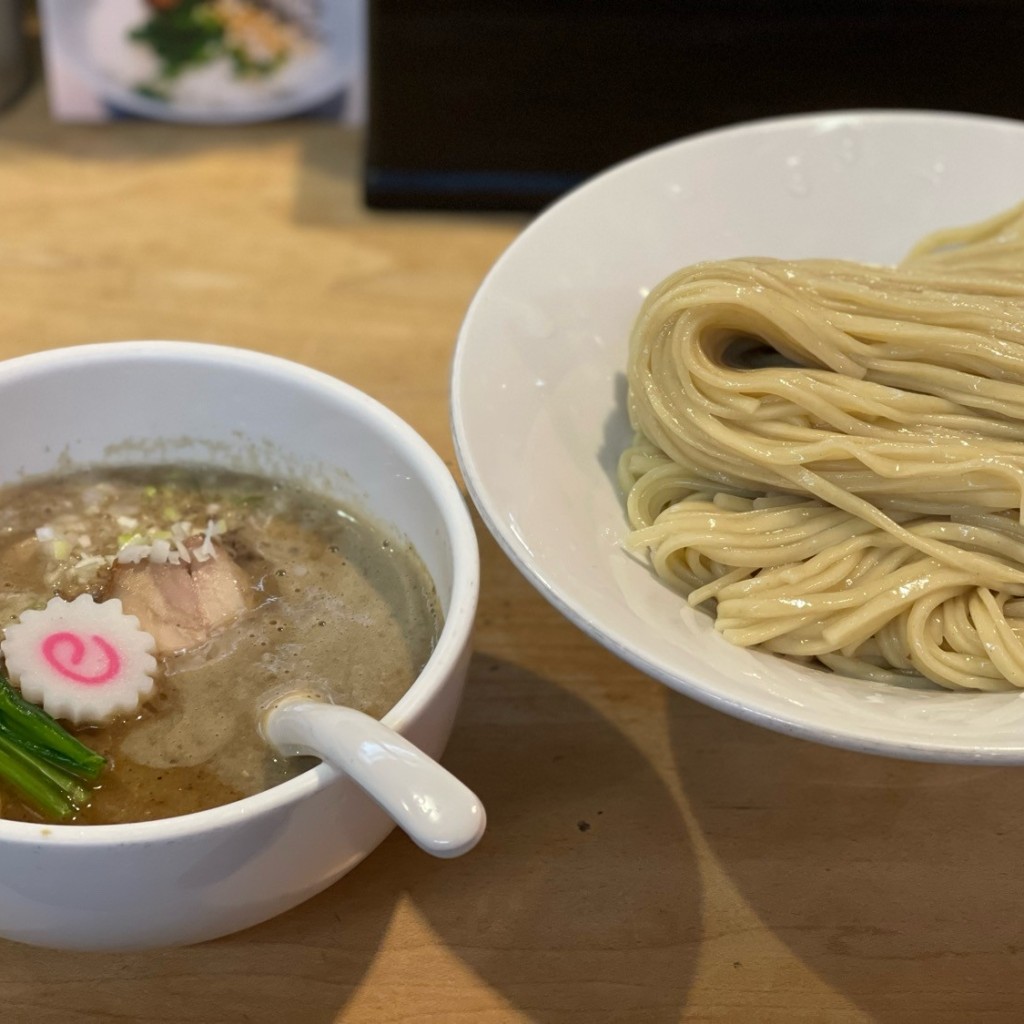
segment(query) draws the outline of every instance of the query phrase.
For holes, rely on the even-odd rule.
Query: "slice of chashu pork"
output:
[[[105,597],[121,599],[124,612],[138,617],[142,629],[154,637],[157,654],[167,654],[197,647],[252,608],[256,597],[252,579],[234,560],[221,544],[212,543],[212,555],[201,561],[194,557],[187,562],[157,564],[147,560],[132,564],[114,564]]]

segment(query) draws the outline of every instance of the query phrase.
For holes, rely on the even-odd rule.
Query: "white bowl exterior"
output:
[[[337,380],[285,361],[234,349],[174,342],[125,342],[48,352],[0,363],[0,403],[8,430],[0,439],[0,482],[73,463],[189,459],[295,477],[369,510],[411,542],[431,572],[447,617],[441,638],[422,674],[383,721],[438,758],[450,734],[466,675],[478,582],[478,555],[471,521],[455,482],[441,460],[414,431],[378,403]],[[0,937],[63,949],[126,949],[200,941],[250,926],[295,905],[339,879],[387,836],[394,824],[360,788],[324,764],[274,789],[221,808],[163,821],[111,826],[42,826],[0,820]]]
[[[198,942],[233,933],[287,911],[331,885],[373,851],[394,828],[394,822],[349,779],[334,774],[298,788],[298,795],[254,810],[246,800],[229,806],[213,826],[204,824],[207,813],[192,816],[186,827],[137,830],[124,826],[64,827],[13,841],[0,827],[0,936],[24,943],[60,949],[133,950]],[[451,666],[439,689],[402,728],[402,733],[435,758],[442,754],[457,711],[470,654],[468,642],[459,661]]]
[[[853,112],[784,118],[708,133],[656,150],[610,170],[558,202],[528,228],[495,265],[470,306],[458,341],[452,373],[452,415],[457,454],[471,495],[501,546],[539,589],[572,620],[618,654],[671,687],[721,709],[785,732],[859,750],[930,760],[1024,763],[1024,695],[936,693],[869,684],[810,670],[728,644],[714,631],[709,617],[691,610],[621,548],[625,529],[623,501],[615,480],[615,461],[631,437],[624,406],[627,335],[643,297],[664,275],[691,262],[732,256],[839,257],[878,262],[896,262],[924,233],[988,216],[1023,199],[1024,124],[999,119],[937,113]]]

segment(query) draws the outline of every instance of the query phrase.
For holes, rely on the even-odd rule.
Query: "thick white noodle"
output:
[[[1023,205],[977,225],[940,232],[925,240],[895,269],[831,260],[738,259],[687,266],[660,283],[644,302],[631,337],[628,369],[630,418],[637,438],[619,462],[634,549],[647,550],[656,573],[716,616],[716,628],[733,643],[814,661],[848,675],[884,680],[924,677],[949,689],[1024,689],[1024,499],[1024,209]]]

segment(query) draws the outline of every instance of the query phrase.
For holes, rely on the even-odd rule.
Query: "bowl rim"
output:
[[[278,377],[296,388],[313,391],[341,405],[357,409],[388,442],[400,449],[412,459],[436,507],[451,547],[452,591],[442,630],[427,662],[411,686],[380,721],[401,734],[445,687],[470,641],[478,600],[480,571],[478,542],[466,501],[444,460],[413,427],[382,402],[339,378],[282,357],[232,346],[204,342],[165,340],[129,340],[93,343],[43,350],[0,361],[0,387],[16,385],[18,378],[73,370],[80,364],[173,361],[227,367]],[[344,777],[344,772],[324,763],[263,791],[220,806],[173,817],[114,824],[53,824],[0,819],[0,843],[62,845],[96,847],[159,843],[215,832],[254,820],[309,798]]]
[[[573,595],[517,547],[518,538],[508,524],[497,515],[472,450],[459,397],[465,387],[463,369],[468,338],[493,283],[535,235],[544,230],[548,219],[613,179],[630,174],[634,168],[682,149],[691,152],[737,135],[768,135],[816,125],[846,123],[869,127],[880,124],[989,126],[1017,134],[1024,133],[1024,121],[1005,116],[925,108],[879,108],[829,109],[758,118],[720,126],[662,143],[626,158],[593,175],[547,206],[516,236],[493,263],[471,299],[459,329],[450,370],[450,421],[456,457],[468,494],[490,533],[521,574],[567,619],[622,660],[676,692],[745,721],[788,735],[848,750],[908,760],[970,764],[1024,764],[1024,741],[987,749],[938,741],[872,737],[855,729],[846,730],[783,717],[709,689],[645,654],[642,650],[605,630],[577,607]]]

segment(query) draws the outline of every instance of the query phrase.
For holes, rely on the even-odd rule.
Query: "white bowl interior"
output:
[[[0,438],[0,482],[52,470],[68,464],[160,462],[207,462],[302,482],[321,492],[355,503],[408,539],[426,563],[445,606],[450,602],[453,580],[451,547],[431,484],[420,463],[437,458],[420,439],[394,416],[353,388],[294,365],[233,350],[171,342],[91,346],[17,360],[0,367],[7,421],[19,428]]]
[[[623,500],[615,481],[615,462],[630,436],[624,405],[627,334],[646,291],[671,271],[698,260],[747,255],[845,258],[892,263],[929,230],[986,217],[1023,199],[1024,124],[999,119],[925,112],[850,112],[776,119],[701,135],[645,154],[596,178],[550,208],[518,238],[490,272],[469,309],[457,345],[452,378],[453,428],[458,456],[471,496],[506,553],[556,606],[610,649],[674,689],[772,728],[855,749],[922,759],[1024,763],[1024,694],[958,694],[866,683],[807,669],[726,643],[706,615],[691,610],[620,546],[625,530]]]

